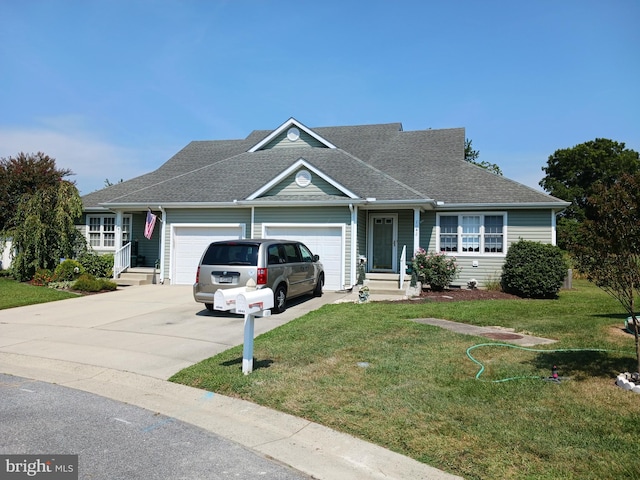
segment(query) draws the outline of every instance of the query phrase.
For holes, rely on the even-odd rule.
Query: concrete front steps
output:
[[[158,272],[152,267],[136,267],[134,268],[129,268],[124,272],[120,274],[120,277],[116,281],[117,285],[122,286],[129,286],[146,285],[154,283],[159,277],[159,270]]]
[[[405,295],[407,287],[411,281],[411,276],[405,274],[404,283],[402,289],[399,288],[400,274],[396,273],[366,273],[365,284],[369,289],[370,295],[374,294],[383,295]]]

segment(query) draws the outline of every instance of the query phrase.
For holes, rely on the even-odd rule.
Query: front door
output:
[[[369,270],[373,272],[395,272],[397,268],[397,214],[379,214],[377,213],[370,216],[370,222],[369,237],[370,241],[369,256]]]

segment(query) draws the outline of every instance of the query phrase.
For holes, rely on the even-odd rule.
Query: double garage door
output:
[[[300,241],[309,247],[313,253],[319,255],[325,271],[325,288],[328,292],[343,289],[344,267],[344,235],[342,226],[309,225],[299,226],[264,225],[264,238],[280,238]],[[172,236],[171,263],[171,284],[190,284],[194,283],[198,264],[203,252],[210,243],[214,241],[244,238],[244,229],[241,225],[225,226],[186,225],[184,226],[174,225]]]

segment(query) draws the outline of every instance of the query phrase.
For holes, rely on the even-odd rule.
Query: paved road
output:
[[[265,458],[233,442],[194,426],[163,415],[159,415],[144,409],[66,387],[0,374],[0,452],[4,454],[79,454],[79,479],[111,480],[222,479],[254,479],[301,480],[309,477]],[[207,402],[207,396],[203,394],[202,402]]]

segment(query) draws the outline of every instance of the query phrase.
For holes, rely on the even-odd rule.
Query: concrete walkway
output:
[[[383,448],[302,419],[271,410],[254,404],[166,381],[173,374],[184,368],[241,343],[243,339],[243,317],[210,313],[192,300],[191,287],[149,285],[122,289],[109,293],[0,311],[0,372],[67,386],[131,404],[193,424],[243,445],[318,479],[449,479],[458,478]],[[256,319],[256,336],[328,303],[350,300],[349,293],[326,293],[320,298],[305,298],[292,304],[284,314]]]
[[[484,337],[496,341],[501,341],[527,347],[543,344],[551,344],[556,342],[556,340],[547,339],[514,332],[512,329],[507,329],[499,327],[484,327],[465,324],[441,319],[431,318],[414,319],[415,322],[444,328],[453,331],[457,333]]]

